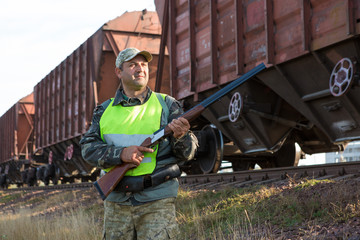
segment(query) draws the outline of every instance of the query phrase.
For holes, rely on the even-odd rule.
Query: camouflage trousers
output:
[[[127,240],[135,239],[142,240],[151,240],[155,239],[159,240],[166,239],[175,239],[179,232],[176,220],[175,203],[175,198],[167,198],[136,206],[127,206],[118,204],[113,202],[105,201],[104,206],[105,206],[104,223],[104,239],[109,240],[118,240],[122,239]]]

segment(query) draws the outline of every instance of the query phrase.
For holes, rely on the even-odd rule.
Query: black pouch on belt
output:
[[[178,165],[177,164],[173,164],[165,167],[158,170],[152,174],[151,173],[151,177],[152,187],[157,186],[169,180],[180,176],[181,175],[181,171]]]
[[[144,190],[144,176],[125,176],[119,183],[114,190],[114,191],[127,192],[138,192]]]
[[[181,171],[178,165],[177,164],[173,164],[159,169],[154,172],[154,173],[150,175],[140,176],[125,176],[116,187],[114,191],[127,192],[138,192],[142,191],[147,188],[157,186],[169,180],[180,176],[181,175]]]

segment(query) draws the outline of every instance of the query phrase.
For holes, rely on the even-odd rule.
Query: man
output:
[[[181,173],[176,163],[193,159],[198,143],[196,138],[190,130],[190,123],[180,116],[183,112],[178,102],[170,96],[153,92],[148,86],[149,74],[148,64],[152,59],[152,55],[146,51],[140,51],[135,48],[127,48],[120,52],[115,63],[115,72],[121,82],[121,87],[117,91],[114,99],[110,99],[95,108],[91,127],[81,140],[83,158],[91,164],[107,171],[112,167],[124,162],[137,164],[137,167],[128,171],[120,183],[104,202],[105,209],[104,224],[104,238],[109,239],[173,239],[178,233],[178,227],[176,221],[174,202],[178,192],[178,183],[177,178]],[[163,140],[153,148],[139,146],[144,139],[167,124],[173,132],[172,136]]]

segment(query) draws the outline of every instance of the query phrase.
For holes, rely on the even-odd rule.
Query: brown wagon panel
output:
[[[34,110],[33,107],[33,99],[32,102],[20,103],[19,102],[18,109],[18,120],[17,139],[17,143],[18,153],[24,153],[25,155],[25,159],[29,159],[29,155],[33,150],[31,144],[30,146],[28,140],[32,141],[31,137],[33,136],[33,128],[34,130],[33,121]]]
[[[320,1],[311,1],[312,9],[311,34],[313,39],[312,48],[315,50],[329,45],[336,42],[341,41],[347,38],[347,33],[346,24],[347,20],[346,11],[346,1],[334,1],[336,0],[326,1],[322,0]]]
[[[2,167],[2,171],[4,171],[4,164],[11,161],[25,160],[29,160],[29,157],[33,150],[34,109],[34,97],[33,92],[27,96],[21,99],[15,104],[4,114],[0,118],[0,167]]]
[[[137,33],[142,34],[142,33],[160,35],[161,33],[161,27],[158,16],[156,12],[150,11],[144,10],[146,11],[130,12],[125,12],[120,16],[116,18],[116,21],[110,21],[104,24],[103,29],[106,30],[119,30],[123,32],[127,32],[131,34]]]
[[[1,132],[1,163],[3,163],[9,161],[15,154],[15,147],[16,141],[15,143],[16,120],[15,118],[16,114],[16,106],[12,106],[0,119],[0,125],[2,126],[0,130]]]
[[[263,27],[265,20],[265,13],[264,8],[265,4],[263,0],[258,0],[254,1],[250,0],[252,1],[244,1],[243,4],[245,7],[245,15],[243,18],[245,25],[245,27],[246,31],[250,31],[258,28]]]
[[[227,74],[235,69],[237,63],[236,54],[244,55],[245,71],[249,70],[260,62],[264,62],[272,64],[279,64],[309,53],[308,38],[312,39],[310,47],[314,50],[347,38],[346,25],[348,21],[346,12],[347,2],[352,2],[356,9],[359,1],[341,1],[337,0],[325,1],[310,1],[308,5],[306,1],[290,0],[285,3],[280,0],[271,1],[267,0],[241,1],[243,12],[236,12],[234,1],[225,0],[216,2],[217,17],[216,21],[217,41],[214,49],[219,50],[215,54],[219,63],[219,76],[221,85],[232,78],[221,77],[222,73]],[[212,29],[210,16],[211,6],[210,1],[192,0],[194,8],[194,25],[190,25],[189,5],[190,1],[172,1],[175,9],[175,33],[176,39],[174,49],[176,53],[176,63],[177,69],[176,73],[180,82],[191,59],[191,54],[196,56],[195,70],[204,68],[205,61],[211,54],[211,33]],[[238,46],[240,53],[235,52],[238,43],[235,36],[238,25],[235,18],[238,14],[244,24],[241,30],[244,41],[244,46]],[[192,91],[185,89],[176,89],[179,98],[187,97]],[[155,1],[156,5],[159,10],[163,8],[164,3],[160,1]],[[191,41],[195,43],[194,53],[191,53]],[[195,35],[191,40],[190,29],[194,29]],[[201,92],[208,89],[201,87],[194,92]],[[200,85],[204,87],[204,83],[197,83],[195,78],[194,86]],[[359,15],[358,11],[354,14],[354,18]],[[163,13],[159,12],[160,19]],[[233,56],[226,52],[232,52]],[[215,61],[211,60],[209,65]],[[307,10],[308,6],[312,10]],[[312,15],[307,16],[307,12]],[[195,75],[200,76],[200,73]]]
[[[124,49],[128,47],[134,47],[140,49],[145,49],[145,47],[148,51],[158,55],[159,51],[160,39],[158,38],[149,38],[149,36],[145,36],[140,34],[136,35],[135,34],[132,36],[126,33],[123,33],[111,32],[108,37],[113,39],[116,44],[118,50],[119,49]],[[108,38],[106,39],[108,44],[104,45],[104,50],[107,50],[112,51],[110,43],[108,43],[109,39]]]

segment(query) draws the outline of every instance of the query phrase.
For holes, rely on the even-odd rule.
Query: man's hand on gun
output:
[[[173,131],[173,136],[178,139],[185,135],[188,131],[190,129],[190,125],[187,119],[186,119],[182,117],[177,118],[179,119],[174,119],[169,125],[168,123],[169,128]]]

